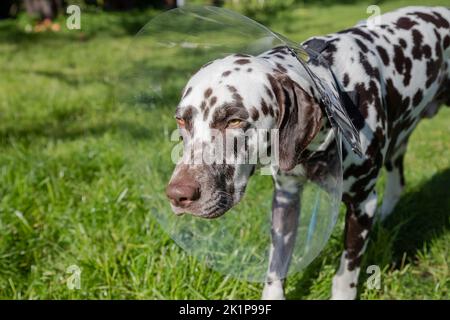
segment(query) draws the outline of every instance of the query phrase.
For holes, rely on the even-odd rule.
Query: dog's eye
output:
[[[240,127],[243,121],[238,119],[232,119],[234,120],[230,120],[227,124],[227,128],[236,128]]]
[[[179,127],[184,127],[185,125],[185,120],[180,118],[176,118],[177,123]]]

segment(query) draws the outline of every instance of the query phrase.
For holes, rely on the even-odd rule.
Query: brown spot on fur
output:
[[[270,105],[269,108],[269,114],[272,116],[270,117],[274,117],[274,110],[272,105]]]
[[[431,47],[429,45],[425,45],[424,47],[423,45],[423,50],[425,57],[425,58],[429,59],[431,56]]]
[[[387,105],[393,107],[388,108],[388,119],[397,119],[399,115],[403,113],[407,109],[409,105],[403,95],[399,92],[392,79],[386,79],[386,95]]]
[[[398,19],[396,23],[397,27],[401,29],[409,30],[415,25],[417,25],[417,22],[411,20],[410,18],[406,17],[402,17]]]
[[[415,29],[412,31],[413,43],[414,44],[412,50],[413,58],[417,60],[420,60],[424,54],[424,51],[422,46],[423,36],[421,32],[419,30]]]
[[[235,87],[231,85],[227,85],[227,89],[228,88],[230,92],[234,93],[238,92],[237,91],[236,87]]]
[[[261,102],[261,109],[264,115],[267,115],[269,113],[269,109],[267,104],[265,100],[262,97]]]
[[[358,46],[363,52],[363,53],[367,53],[369,51],[367,47],[361,40],[357,39],[355,39],[355,41]]]
[[[412,64],[411,60],[404,55],[403,50],[400,46],[396,45],[394,47],[394,51],[395,55],[393,60],[396,68],[397,72],[404,75],[404,81],[403,81],[405,86],[409,84],[411,79],[411,74]]]
[[[433,15],[431,14],[420,12],[414,12],[409,14],[410,15],[414,15],[426,22],[434,24],[437,28],[449,28],[450,26],[449,22],[445,19],[438,13],[433,11]]]
[[[241,95],[238,93],[236,92],[232,94],[232,98],[237,102],[239,103],[239,106],[243,107],[242,103],[243,99]]]
[[[213,96],[210,100],[210,107],[214,106],[214,105],[217,101],[217,97],[215,96]]]
[[[405,49],[407,48],[407,44],[405,40],[401,38],[400,37],[399,42],[400,46]]]
[[[388,66],[389,64],[389,56],[387,52],[384,48],[380,46],[376,46],[376,48],[385,66]]]
[[[276,65],[279,71],[283,73],[285,73],[288,71],[279,63],[276,64]]]
[[[259,117],[259,111],[254,107],[253,106],[250,110],[250,114],[252,119],[255,121],[257,121]]]
[[[270,98],[271,99],[273,99],[273,94],[269,88],[265,85],[264,86],[266,93]]]
[[[185,127],[187,131],[191,131],[192,129],[192,120],[194,113],[194,109],[192,106],[188,106],[185,110],[182,116],[182,117],[185,121]]]
[[[373,103],[378,112],[377,116],[379,117],[383,117],[385,113],[381,110],[381,103],[379,94],[379,90],[377,85],[378,81],[371,80],[368,85],[368,87],[362,82],[356,84],[355,87],[359,101],[358,102],[360,112],[364,118],[368,118],[368,111],[370,107]],[[381,120],[385,120],[382,118],[378,119]]]
[[[278,53],[285,54],[287,49],[286,50],[286,46],[278,46],[274,48],[267,54],[274,54]]]
[[[347,87],[349,85],[350,79],[348,73],[345,73],[343,79],[343,83],[344,87]]]
[[[234,62],[236,64],[242,65],[247,64],[251,62],[249,59],[239,59]]]
[[[373,42],[373,39],[371,35],[364,32],[361,28],[356,27],[354,28],[347,29],[339,32],[337,33],[349,33],[360,36],[361,37],[368,41]]]
[[[209,110],[209,108],[205,110],[203,116],[203,120],[206,121],[208,117],[209,113],[210,108]]]
[[[281,87],[280,86],[276,79],[270,74],[268,74],[266,75],[268,79],[272,89],[272,91],[275,95],[275,97],[278,103],[281,103],[283,98],[282,97]]]
[[[240,107],[244,107],[242,103],[243,100],[242,96],[238,93],[238,91],[235,87],[231,85],[227,85],[228,90],[232,93],[232,98],[236,101],[234,101],[236,106]]]
[[[444,38],[444,42],[443,43],[444,49],[447,49],[450,45],[450,36],[448,35],[447,34]]]
[[[414,96],[413,99],[413,104],[414,106],[418,106],[422,100],[423,96],[422,90],[420,89],[418,89],[418,90]]]
[[[375,67],[371,65],[366,56],[360,52],[359,54],[360,62],[362,65],[367,74],[368,75],[374,78],[379,79],[380,79],[380,77],[379,70]]]
[[[437,40],[435,47],[435,53],[437,57],[437,59],[430,59],[427,63],[427,68],[426,72],[427,76],[426,87],[430,87],[432,83],[436,81],[441,69],[443,58],[443,53],[441,49],[441,37],[439,33],[435,30],[434,30]]]
[[[231,73],[231,71],[226,71],[222,73],[222,77],[226,77],[230,75]]]
[[[207,98],[209,98],[210,97],[212,93],[212,89],[210,88],[208,88],[204,93],[204,97]]]

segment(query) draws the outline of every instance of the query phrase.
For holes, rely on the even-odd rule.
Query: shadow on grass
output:
[[[406,193],[402,196],[392,214],[382,223],[377,223],[374,228],[362,267],[359,282],[359,292],[360,294],[369,275],[364,271],[368,265],[378,265],[381,269],[398,270],[403,268],[405,264],[415,263],[419,251],[427,248],[433,240],[438,238],[450,230],[450,168],[436,174],[413,190]]]
[[[434,175],[427,181],[402,196],[393,213],[383,224],[377,223],[374,227],[361,269],[358,292],[360,293],[364,290],[365,282],[368,276],[365,271],[368,265],[378,265],[382,271],[387,266],[393,269],[399,269],[406,263],[414,262],[418,252],[426,247],[432,241],[450,230],[450,168]],[[322,256],[305,269],[303,273],[295,285],[293,292],[289,294],[289,298],[300,299],[308,295],[313,281],[319,276],[324,260],[328,257]],[[337,257],[335,263],[337,271],[339,261]],[[331,293],[331,286],[328,291]]]
[[[325,257],[321,255],[320,257],[315,260],[302,272],[300,277],[297,277],[294,281],[294,290],[287,295],[287,299],[292,300],[301,300],[305,298],[310,293],[312,285],[313,285],[314,281],[318,278],[322,268]],[[331,286],[330,288],[329,288],[331,293]]]
[[[405,255],[407,259],[413,259],[418,250],[423,249],[425,245],[435,238],[450,230],[450,168],[445,170],[434,175],[427,181],[414,190],[404,194],[400,200],[391,216],[390,215],[382,226],[378,226],[396,235],[392,244],[392,262],[398,266]],[[378,239],[374,239],[372,245],[376,247]]]

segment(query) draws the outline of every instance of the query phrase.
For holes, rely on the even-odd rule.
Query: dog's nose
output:
[[[174,182],[169,184],[166,190],[166,194],[173,204],[178,207],[185,207],[195,201],[199,199],[200,195],[200,185],[194,181],[188,182]]]

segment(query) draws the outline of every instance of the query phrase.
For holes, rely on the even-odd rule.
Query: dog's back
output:
[[[443,7],[407,7],[379,16],[380,24],[372,28],[366,23],[323,37],[315,37],[305,42],[306,46],[317,39],[327,41],[328,45],[323,54],[343,85],[345,91],[352,93],[359,113],[352,115],[355,124],[362,133],[363,144],[370,145],[371,132],[384,131],[388,141],[380,141],[380,148],[385,159],[389,158],[391,152],[405,141],[417,124],[421,117],[434,115],[442,103],[450,104],[450,19],[450,9]]]

